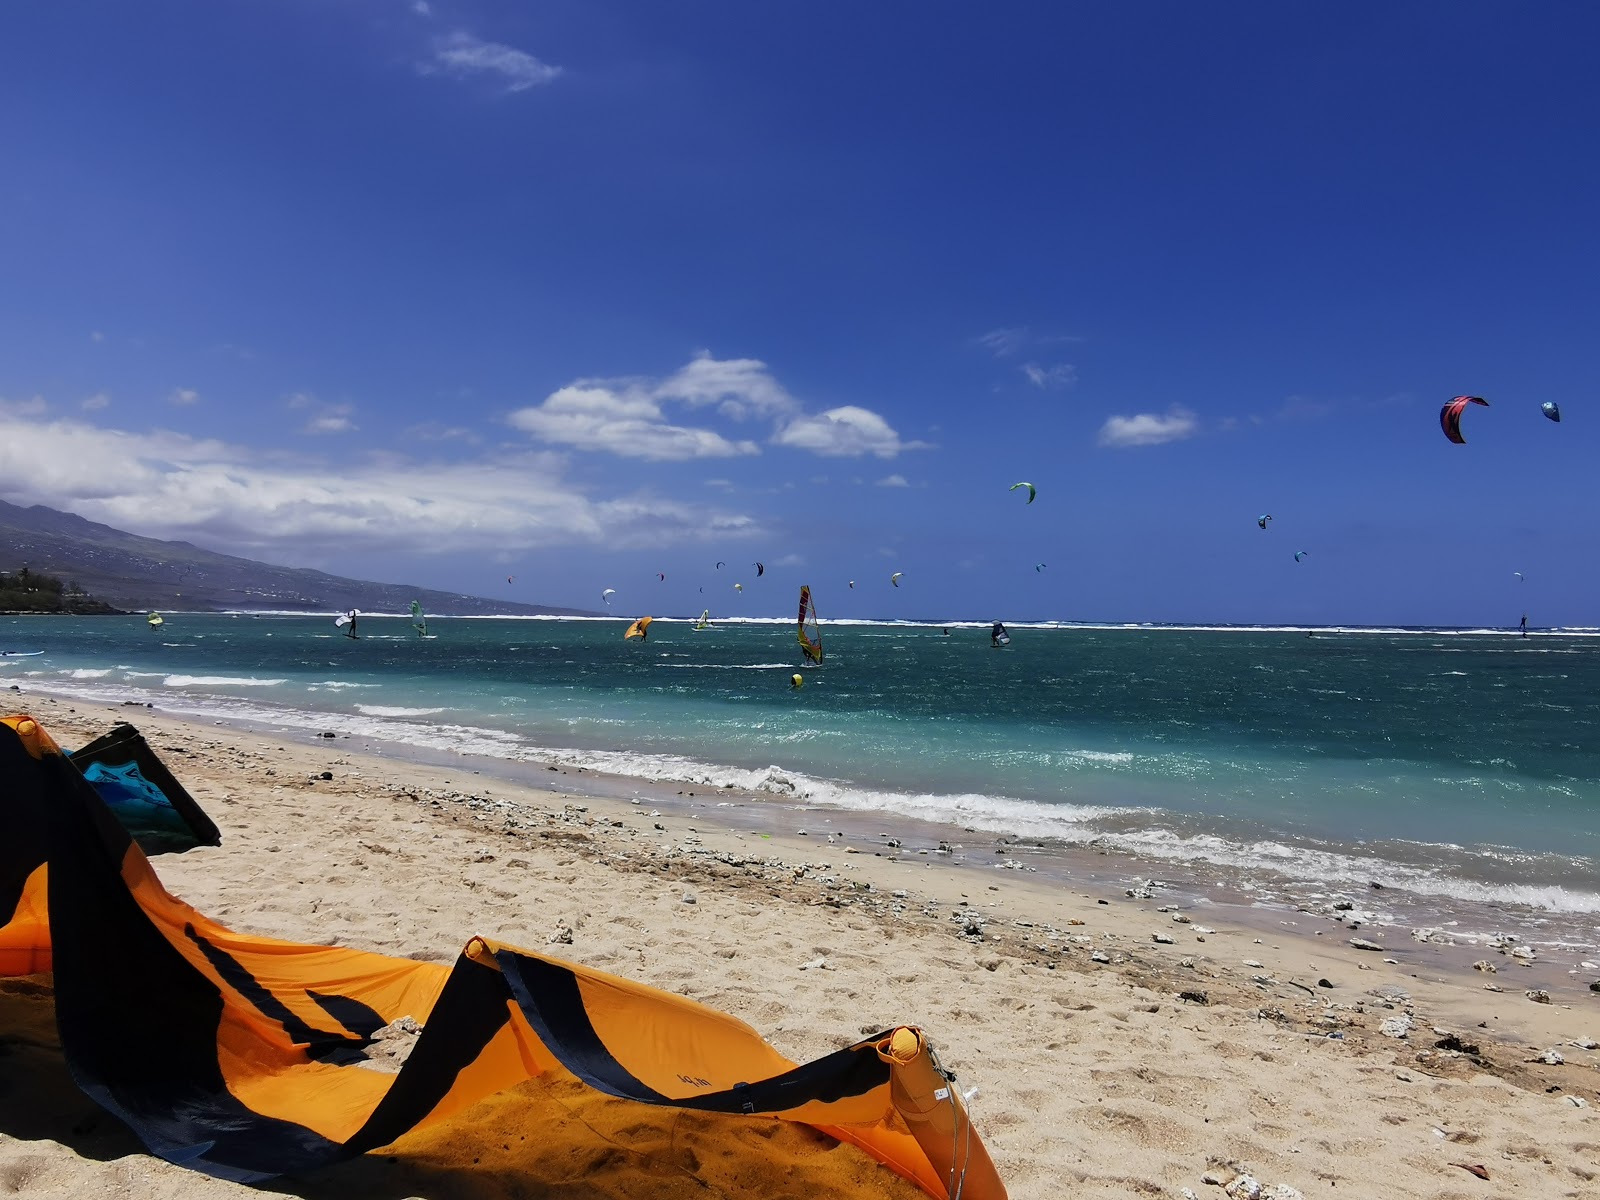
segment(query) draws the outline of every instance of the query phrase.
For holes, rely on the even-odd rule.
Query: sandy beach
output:
[[[7,709],[30,712],[68,748],[132,719],[222,829],[224,845],[154,860],[168,889],[221,922],[265,935],[449,962],[474,933],[502,939],[678,992],[743,1018],[792,1059],[807,1060],[898,1022],[923,1025],[972,1100],[976,1123],[1014,1197],[1242,1195],[1469,1196],[1593,1196],[1600,1187],[1600,993],[1588,988],[1600,975],[1547,970],[1507,952],[1465,955],[1385,931],[1372,950],[1334,914],[1269,914],[1037,879],[1024,871],[962,869],[859,833],[743,829],[712,807],[672,809],[603,794],[577,776],[551,772],[548,790],[484,776],[469,759],[449,768],[376,753],[315,723],[293,738],[174,720],[143,708],[104,708],[12,693]],[[72,1086],[44,1028],[12,1033],[0,1087],[0,1189],[42,1197],[221,1197],[255,1192],[159,1162]],[[561,1197],[666,1194],[641,1183],[607,1181],[510,1137],[494,1101],[358,1162],[273,1186],[295,1196]],[[613,1144],[666,1161],[705,1196],[753,1194],[684,1138],[667,1147],[627,1146],[627,1131],[605,1129],[603,1112],[573,1109],[601,1149]],[[848,1195],[911,1194],[866,1160]],[[29,980],[0,984],[8,1011]]]

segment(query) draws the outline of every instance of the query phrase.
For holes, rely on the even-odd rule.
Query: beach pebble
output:
[[[1481,972],[1490,973],[1497,973],[1497,966],[1493,963],[1487,960],[1480,960],[1473,963],[1473,969]]]
[[[1536,1060],[1548,1065],[1563,1065],[1565,1062],[1564,1056],[1557,1050],[1553,1048],[1547,1050]]]
[[[1185,1187],[1180,1190],[1181,1200],[1199,1200],[1198,1194],[1191,1188]]]
[[[1185,957],[1179,961],[1179,967],[1191,969],[1195,967],[1195,960],[1190,957]]]
[[[1387,1019],[1381,1023],[1379,1032],[1384,1036],[1391,1038],[1398,1039],[1406,1037],[1413,1026],[1409,1017],[1400,1016]]]
[[[1331,989],[1336,986],[1331,981],[1326,978],[1319,978],[1317,983],[1320,988]]]
[[[1173,913],[1171,918],[1174,922],[1182,924],[1190,924],[1192,919],[1184,913]]]
[[[1378,944],[1363,938],[1351,938],[1348,943],[1353,947],[1361,950],[1382,952],[1384,947]]]
[[[697,895],[692,891],[685,891],[682,896],[682,904],[697,904]]]
[[[1246,967],[1259,969],[1265,965],[1259,961],[1252,959],[1246,959],[1241,961]]]
[[[1254,1177],[1248,1174],[1243,1174],[1224,1187],[1225,1194],[1237,1200],[1260,1200],[1263,1195],[1263,1187]]]
[[[1110,956],[1101,951],[1095,951],[1091,956],[1092,961],[1108,965],[1111,961]]]
[[[1571,1106],[1582,1109],[1587,1107],[1588,1103],[1584,1098],[1577,1096],[1568,1096],[1564,1098]]]
[[[1525,992],[1525,996],[1531,1001],[1542,1004],[1552,1004],[1552,998],[1549,992],[1544,989],[1530,989]]]
[[[832,969],[829,965],[824,957],[820,957],[801,965],[800,970],[825,970]]]
[[[1160,932],[1156,932],[1151,935],[1154,942],[1161,944],[1174,944],[1174,939],[1169,935]]]
[[[329,732],[325,731],[320,734],[320,737],[327,739],[334,739],[337,735],[333,732]],[[217,724],[221,724],[221,722],[217,722]]]
[[[1600,981],[1590,982],[1589,989],[1592,992],[1600,993]]]
[[[1587,1050],[1594,1050],[1600,1047],[1600,1043],[1591,1038],[1581,1037],[1572,1041],[1572,1044],[1579,1048]]]

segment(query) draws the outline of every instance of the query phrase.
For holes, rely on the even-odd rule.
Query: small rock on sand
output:
[[[1348,943],[1353,947],[1360,950],[1380,952],[1385,948],[1379,944],[1363,938],[1351,938]]]
[[[1551,1004],[1553,1001],[1550,993],[1544,989],[1530,989],[1525,992],[1525,996],[1531,1001],[1542,1004]]]

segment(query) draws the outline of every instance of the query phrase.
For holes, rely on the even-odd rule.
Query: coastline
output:
[[[1385,951],[1358,951],[1337,921],[1165,888],[1118,888],[1120,865],[1096,877],[1089,849],[1068,876],[974,864],[981,854],[915,854],[937,831],[895,818],[899,853],[886,846],[883,815],[793,808],[766,799],[698,796],[532,765],[510,779],[498,760],[429,761],[349,737],[321,738],[329,723],[312,718],[294,734],[184,721],[151,710],[11,694],[67,747],[131,718],[223,830],[224,846],[155,859],[156,871],[174,892],[221,921],[266,934],[446,961],[475,933],[536,947],[692,996],[750,1022],[788,1056],[805,1059],[897,1020],[924,1024],[964,1087],[979,1086],[973,1115],[1014,1197],[1055,1195],[1070,1178],[1076,1195],[1176,1194],[1236,1165],[1309,1195],[1334,1185],[1361,1194],[1432,1194],[1462,1187],[1461,1160],[1516,1172],[1518,1187],[1565,1194],[1593,1177],[1600,1053],[1573,1045],[1600,1035],[1600,994],[1541,963],[1474,948],[1497,972],[1475,972],[1461,949],[1369,933]],[[92,1178],[137,1162],[139,1195],[243,1195],[247,1190],[201,1178],[138,1154],[97,1162],[85,1149],[11,1136],[20,1119],[12,1103],[1,1126],[0,1162],[35,1161],[43,1194],[79,1195]],[[309,1196],[348,1172],[379,1170],[367,1160],[293,1185]],[[451,1139],[474,1137],[470,1115],[449,1124]],[[383,1170],[417,1171],[422,1160],[403,1153]],[[1382,1023],[1405,1019],[1405,1037],[1384,1036]],[[1544,986],[1555,1003],[1534,1003],[1523,993]],[[479,1179],[471,1195],[501,1195]],[[73,1141],[67,1129],[35,1135]]]

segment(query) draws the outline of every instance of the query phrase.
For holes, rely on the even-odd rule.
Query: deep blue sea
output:
[[[1429,901],[1436,909],[1562,915],[1570,938],[1600,929],[1600,639],[1591,631],[1543,632],[1525,639],[1500,631],[1013,627],[1010,647],[992,649],[987,625],[824,624],[825,663],[803,664],[792,624],[742,622],[696,633],[688,622],[655,621],[648,642],[624,641],[622,620],[433,619],[425,641],[401,618],[361,617],[361,639],[344,638],[330,617],[176,614],[154,631],[141,618],[0,618],[0,651],[44,651],[35,657],[0,657],[0,686],[110,702],[141,701],[172,714],[303,729],[309,709],[322,725],[370,739],[526,762],[579,766],[652,782],[740,788],[764,796],[927,819],[1064,846],[1090,844],[1118,855],[1318,887],[1378,883]]]

